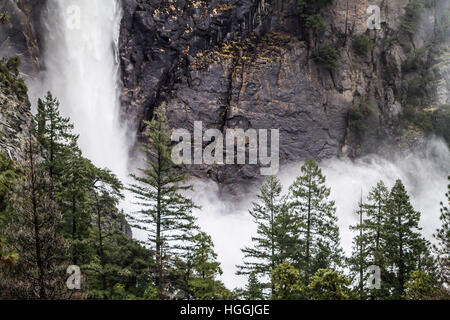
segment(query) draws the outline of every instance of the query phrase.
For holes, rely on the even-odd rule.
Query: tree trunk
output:
[[[37,191],[34,161],[33,152],[31,132],[30,131],[29,142],[30,170],[31,178],[32,199],[33,209],[34,236],[35,240],[35,246],[36,262],[38,270],[39,299],[46,299],[45,283],[44,278],[44,273],[43,262],[41,254],[40,230],[39,225],[40,225],[37,200]]]

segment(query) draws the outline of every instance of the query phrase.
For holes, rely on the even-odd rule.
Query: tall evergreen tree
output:
[[[19,170],[12,160],[6,155],[0,152],[0,231],[4,228],[4,225],[8,216],[11,210],[10,205],[9,195],[13,192],[13,187],[16,183],[20,176]],[[14,265],[17,259],[17,254],[13,252],[7,252],[3,249],[6,247],[0,232],[0,266],[2,265],[10,266]]]
[[[248,282],[244,291],[243,294],[244,299],[249,300],[264,300],[263,285],[259,282],[257,277],[255,273],[250,273],[248,277]]]
[[[57,232],[57,227],[61,219],[61,215],[49,191],[49,178],[38,161],[39,155],[38,148],[30,131],[26,144],[25,161],[23,168],[23,178],[19,180],[11,196],[11,200],[13,212],[6,228],[7,243],[10,249],[18,254],[17,265],[12,269],[6,271],[6,275],[0,279],[1,294],[7,294],[12,297],[27,299],[46,299],[61,298],[65,296],[65,253],[67,246],[64,240]]]
[[[253,247],[247,247],[242,249],[245,259],[243,265],[238,266],[238,274],[252,274],[264,278],[268,278],[273,270],[281,263],[286,260],[289,254],[292,251],[290,245],[294,242],[289,240],[293,238],[292,233],[297,230],[289,216],[285,199],[281,196],[282,188],[278,179],[273,176],[269,176],[260,188],[260,193],[257,197],[260,202],[253,203],[253,207],[249,212],[254,219],[257,226],[257,236],[252,237]],[[273,284],[266,284],[270,288],[273,294]]]
[[[367,243],[367,235],[365,231],[364,226],[363,220],[365,215],[364,205],[363,201],[362,196],[357,210],[358,218],[358,224],[354,226],[350,226],[350,230],[354,231],[357,233],[353,240],[353,251],[351,256],[348,260],[349,267],[353,277],[357,279],[357,283],[358,293],[360,298],[364,298],[365,294],[365,282],[366,278],[365,276],[366,270],[370,264],[368,260]]]
[[[374,265],[380,267],[382,278],[386,273],[386,267],[384,248],[385,248],[386,240],[383,232],[386,218],[386,206],[389,196],[389,191],[386,187],[383,181],[379,181],[376,186],[372,188],[365,203],[360,202],[358,211],[359,219],[359,223],[355,226],[350,227],[352,230],[358,233],[353,240],[355,249],[348,261],[350,268],[354,275],[358,277],[358,291],[361,299],[365,299],[370,295],[370,299],[377,299],[389,296],[388,288],[384,286],[379,289],[368,290],[365,285],[368,278],[367,270],[369,266]]]
[[[301,253],[297,260],[296,264],[300,271],[304,282],[308,283],[310,278],[318,269],[325,268],[332,268],[342,264],[342,250],[340,247],[340,241],[339,230],[337,224],[336,210],[334,201],[329,200],[330,193],[330,189],[325,186],[326,179],[321,170],[313,159],[309,159],[301,168],[301,174],[290,187],[290,205],[296,218],[298,221],[300,237],[298,241],[298,245]]]
[[[36,136],[43,148],[43,152],[45,160],[44,163],[45,167],[48,171],[52,192],[58,192],[62,186],[64,181],[62,181],[65,171],[68,167],[66,160],[71,157],[74,153],[81,154],[77,144],[78,136],[72,133],[74,127],[69,118],[62,117],[59,110],[59,101],[48,92],[46,98],[38,100],[38,111],[34,120]]]
[[[393,298],[403,298],[406,283],[409,279],[409,274],[413,271],[422,268],[421,263],[421,258],[428,255],[427,244],[420,234],[421,229],[419,226],[420,216],[420,212],[416,211],[411,204],[409,196],[401,180],[397,180],[390,192],[389,198],[386,204],[386,221],[383,227],[384,236],[386,241],[384,249],[390,274],[389,284],[393,289]]]
[[[364,220],[363,226],[366,236],[367,254],[367,258],[371,264],[382,266],[384,265],[383,259],[384,255],[383,249],[385,245],[385,238],[383,235],[383,227],[386,222],[385,220],[386,214],[386,207],[389,196],[389,191],[383,181],[379,181],[375,187],[370,192],[367,199],[367,203],[363,207],[367,216]]]
[[[89,160],[77,154],[73,154],[65,160],[67,167],[63,178],[64,182],[57,198],[59,207],[63,214],[63,218],[60,229],[65,238],[69,240],[71,245],[70,249],[73,263],[77,265],[88,263],[92,255],[93,251],[89,244],[92,227],[93,217],[97,213],[94,209],[95,196],[97,195],[95,186],[101,182],[97,173],[102,171],[94,166]]]
[[[220,264],[217,260],[217,255],[214,250],[214,246],[210,236],[204,232],[200,232],[193,238],[193,245],[194,243],[192,258],[192,276],[187,283],[193,295],[193,298],[202,300],[209,299],[221,299],[230,297],[231,293],[227,290],[221,282],[215,278],[223,273]]]
[[[140,169],[140,175],[132,175],[136,183],[131,185],[129,189],[135,196],[143,208],[133,220],[137,226],[149,232],[148,243],[154,251],[157,262],[156,285],[160,299],[167,295],[165,291],[166,286],[165,280],[168,270],[171,255],[182,257],[188,252],[192,244],[192,239],[197,229],[192,211],[196,206],[190,199],[182,195],[183,191],[192,190],[192,186],[186,184],[188,176],[177,172],[171,157],[172,150],[170,130],[166,122],[166,108],[164,104],[155,110],[154,119],[150,122],[146,122],[147,128],[144,133],[145,142],[141,145],[146,157],[147,168]]]
[[[73,264],[77,264],[84,259],[88,253],[87,240],[89,236],[89,230],[91,223],[91,211],[88,207],[89,197],[94,179],[93,171],[95,167],[86,159],[82,157],[78,144],[78,136],[73,133],[74,127],[69,118],[62,117],[59,109],[60,105],[59,101],[49,91],[45,98],[38,100],[38,111],[34,119],[34,126],[35,134],[42,147],[42,154],[44,158],[43,165],[49,177],[49,185],[51,197],[55,200],[63,216],[60,228],[64,237],[70,241]]]
[[[105,250],[105,239],[112,234],[115,230],[109,226],[110,222],[119,215],[118,205],[123,196],[121,192],[123,188],[121,183],[114,174],[107,170],[96,169],[95,175],[96,175],[95,183],[93,185],[93,196],[91,205],[94,213],[95,228],[94,229],[95,238],[94,242],[97,253],[99,265],[98,269],[98,274],[101,280],[101,288],[104,293],[108,287],[107,280],[106,269],[107,264]]]

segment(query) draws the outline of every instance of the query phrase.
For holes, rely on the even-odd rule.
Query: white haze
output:
[[[89,158],[98,166],[111,168],[125,183],[128,179],[128,152],[135,140],[126,134],[126,130],[119,120],[119,107],[120,81],[117,45],[121,13],[119,1],[107,0],[47,0],[47,10],[43,18],[47,28],[45,42],[43,82],[30,84],[34,96],[42,96],[49,89],[61,102],[62,113],[74,122],[76,132],[80,134],[80,145],[85,156]],[[439,223],[439,202],[443,199],[446,187],[446,177],[450,172],[450,157],[448,149],[442,141],[432,140],[422,152],[388,160],[378,156],[371,156],[352,162],[345,160],[330,160],[321,164],[327,177],[327,183],[332,189],[332,197],[336,200],[343,247],[349,253],[352,235],[347,228],[357,220],[354,212],[362,191],[364,195],[382,178],[390,187],[397,178],[401,178],[410,192],[414,206],[422,212],[422,225],[429,240]],[[245,286],[246,279],[235,275],[235,266],[242,262],[241,248],[250,244],[250,240],[255,231],[255,226],[248,213],[256,190],[240,198],[245,201],[224,201],[219,198],[218,186],[210,181],[196,181],[194,199],[203,209],[198,213],[200,226],[212,236],[224,271],[223,280],[230,288]],[[289,185],[299,173],[301,162],[283,167],[279,175],[286,190]],[[76,4],[80,10],[80,29],[68,29],[69,7]],[[127,203],[126,207],[130,212],[132,207]],[[142,239],[143,234],[137,233],[137,237]]]
[[[335,159],[325,161],[320,164],[327,179],[327,186],[331,188],[331,198],[336,201],[337,213],[341,235],[341,244],[347,254],[351,252],[353,234],[349,230],[350,225],[357,223],[357,216],[355,212],[362,193],[364,198],[373,186],[380,180],[384,181],[388,187],[392,186],[397,179],[402,179],[410,195],[414,208],[422,213],[421,225],[423,229],[423,233],[429,241],[433,240],[432,235],[439,226],[440,202],[444,200],[447,184],[447,177],[450,173],[450,152],[445,142],[432,138],[422,150],[414,153],[402,156],[394,156],[390,159],[375,155],[365,157],[355,161]],[[255,233],[256,228],[248,212],[255,195],[256,189],[248,195],[243,196],[244,200],[240,202],[235,201],[224,201],[219,198],[217,185],[212,182],[197,182],[194,198],[198,204],[202,206],[201,212],[197,212],[201,227],[212,236],[219,258],[224,270],[223,280],[228,287],[232,288],[245,286],[246,278],[242,276],[235,276],[236,265],[242,263],[243,256],[240,250],[242,247],[251,245],[251,238]],[[286,193],[289,186],[300,173],[301,162],[282,167],[279,176]]]

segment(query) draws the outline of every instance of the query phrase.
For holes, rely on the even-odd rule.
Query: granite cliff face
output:
[[[11,82],[5,83],[4,70],[0,70],[0,78],[2,81],[0,88],[0,151],[7,154],[11,159],[18,160],[22,160],[21,155],[28,134],[28,130],[31,118],[30,105],[25,91],[18,91],[17,85],[21,85],[19,81],[9,78]]]
[[[38,76],[40,69],[39,57],[40,58],[39,36],[38,29],[40,25],[40,12],[43,2],[35,0],[0,0],[0,11],[8,13],[9,23],[1,25],[0,40],[0,58],[20,57],[20,67],[16,74],[15,63],[2,63],[0,73],[0,129],[2,133],[0,137],[0,150],[15,160],[21,160],[22,149],[26,140],[31,119],[31,109],[26,86],[23,80]],[[16,62],[13,58],[10,62]]]
[[[404,115],[412,112],[411,118],[418,123],[423,113],[417,114],[415,109],[436,111],[449,102],[450,80],[450,56],[448,52],[448,29],[442,27],[444,18],[448,19],[448,2],[421,0],[414,1],[400,0],[393,1],[336,0],[320,9],[321,27],[310,28],[294,0],[122,0],[123,14],[120,37],[120,56],[123,90],[121,95],[123,114],[134,126],[138,135],[143,129],[143,121],[152,118],[154,108],[164,101],[168,104],[169,121],[174,128],[192,129],[194,121],[202,121],[204,128],[216,128],[223,131],[230,128],[280,129],[280,162],[286,163],[312,157],[318,160],[340,156],[353,158],[382,150],[382,145],[410,146],[418,143],[423,135],[423,129],[404,123]],[[11,22],[1,34],[0,51],[3,55],[19,54],[23,64],[21,71],[24,76],[34,76],[42,67],[39,59],[42,51],[41,16],[45,1],[29,0],[0,0],[0,7],[10,12]],[[194,175],[213,178],[228,190],[258,178],[259,167],[244,166],[197,166],[188,168]],[[381,8],[381,29],[369,30],[366,23],[370,15],[367,10],[371,4]],[[330,58],[330,47],[332,56],[337,55],[336,65],[331,66],[322,60]],[[413,6],[416,2],[421,2],[420,11]]]
[[[194,121],[202,121],[204,128],[216,128],[222,130],[229,128],[280,128],[280,156],[283,163],[312,157],[319,160],[339,156],[356,157],[377,151],[382,144],[415,143],[421,135],[416,132],[404,139],[400,117],[407,103],[408,89],[404,84],[416,76],[416,70],[404,70],[408,61],[417,57],[411,54],[420,48],[427,48],[436,35],[436,26],[440,13],[448,9],[443,2],[413,13],[417,27],[414,33],[404,31],[410,12],[409,1],[354,1],[337,0],[323,8],[320,13],[327,27],[322,32],[313,34],[303,26],[296,1],[266,0],[192,1],[185,0],[163,1],[124,0],[124,13],[120,43],[120,50],[124,88],[122,94],[124,112],[137,124],[152,117],[152,110],[163,101],[167,101],[170,121],[173,127],[191,129]],[[230,189],[258,176],[258,167],[245,166],[200,166],[188,168],[196,175],[210,177]],[[426,102],[426,108],[448,103],[448,77],[436,74],[440,94],[436,95],[435,87],[424,85],[422,95],[430,98]],[[312,56],[328,45],[335,47],[339,57],[338,68],[326,68]],[[378,5],[381,9],[381,30],[367,30],[368,5]],[[428,53],[419,61],[425,68],[447,63],[442,53]],[[355,49],[355,39],[359,37],[370,41],[366,55]],[[442,51],[448,51],[448,47],[441,45]],[[443,74],[448,69],[439,68]]]
[[[41,22],[41,9],[44,7],[45,1],[35,0],[0,0],[0,10],[6,11],[10,17],[10,23],[1,26],[2,30],[0,33],[0,56],[19,56],[22,61],[21,72],[26,76],[37,76],[40,69],[40,59],[41,48],[39,39]]]

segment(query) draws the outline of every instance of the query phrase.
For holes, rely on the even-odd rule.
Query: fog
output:
[[[447,177],[450,173],[450,153],[446,143],[438,139],[434,138],[427,141],[421,149],[405,155],[395,155],[389,158],[375,155],[367,156],[352,162],[347,159],[332,159],[319,163],[327,179],[326,183],[331,189],[331,198],[336,201],[337,213],[341,236],[341,243],[346,254],[350,254],[353,234],[349,230],[350,225],[357,223],[357,217],[356,210],[362,193],[365,198],[371,188],[380,180],[384,181],[388,187],[392,187],[397,179],[402,179],[410,196],[415,209],[422,213],[421,223],[422,231],[428,240],[433,241],[432,235],[439,226],[440,202],[444,200],[447,187]],[[240,249],[251,244],[251,237],[255,234],[256,228],[248,211],[257,190],[241,197],[245,200],[223,201],[218,195],[218,186],[212,182],[202,182],[196,181],[194,200],[203,208],[197,213],[201,227],[212,236],[224,272],[222,279],[228,287],[232,288],[245,286],[246,278],[242,276],[235,276],[236,265],[242,263],[243,256]],[[300,173],[301,163],[292,163],[281,168],[278,176],[286,193],[289,186]]]

